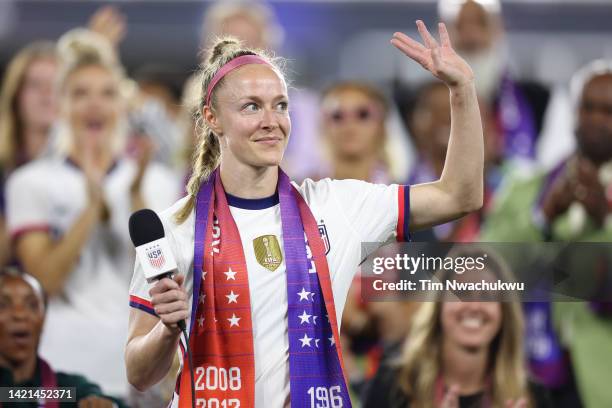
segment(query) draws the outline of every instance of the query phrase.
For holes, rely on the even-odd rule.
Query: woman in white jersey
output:
[[[187,364],[177,322],[186,318],[193,357],[197,406],[214,407],[350,406],[338,341],[338,323],[349,286],[362,257],[361,242],[383,242],[392,237],[408,239],[408,229],[422,228],[454,219],[479,208],[482,202],[483,139],[471,68],[453,51],[445,26],[439,25],[440,45],[419,20],[417,25],[425,46],[398,32],[390,42],[449,86],[453,123],[445,171],[438,182],[415,186],[379,185],[353,180],[307,180],[300,186],[291,183],[279,167],[291,129],[286,82],[275,61],[261,52],[245,49],[232,39],[220,40],[212,49],[202,72],[201,124],[202,128],[187,196],[160,215],[177,261],[178,273],[174,280],[164,279],[150,285],[145,281],[141,266],[137,263],[130,291],[131,314],[126,357],[128,380],[141,391],[158,382],[168,371],[179,344],[184,361],[172,406],[190,407],[192,401]]]
[[[163,209],[179,196],[180,180],[164,169],[152,164],[140,169],[135,161],[121,158],[120,125],[124,118],[122,98],[119,89],[123,76],[112,50],[102,38],[80,29],[66,34],[59,41],[61,63],[58,94],[61,111],[60,118],[65,126],[65,145],[62,153],[33,161],[13,172],[7,183],[7,221],[17,260],[26,271],[39,279],[49,296],[49,306],[40,351],[54,369],[82,374],[92,379],[111,395],[124,395],[127,391],[124,366],[121,362],[127,325],[127,308],[123,306],[129,283],[129,272],[133,261],[127,223],[129,216],[137,207],[146,206]]]

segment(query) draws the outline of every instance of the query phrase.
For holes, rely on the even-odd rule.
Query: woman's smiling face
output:
[[[118,78],[108,69],[98,65],[89,65],[78,69],[70,74],[66,83],[63,100],[63,113],[71,128],[75,144],[79,149],[87,146],[102,149],[108,148],[116,131],[123,106],[120,100]]]
[[[288,108],[287,86],[282,76],[270,66],[262,64],[249,64],[232,71],[224,77],[213,97],[214,112],[204,112],[204,116],[219,139],[222,153],[222,160],[228,160],[259,168],[279,165],[283,157],[289,138],[291,127]]]

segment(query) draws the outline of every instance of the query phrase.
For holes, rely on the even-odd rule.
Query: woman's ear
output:
[[[213,132],[217,136],[222,136],[223,132],[218,119],[218,116],[209,105],[204,105],[202,112],[202,116],[204,120],[207,125]]]

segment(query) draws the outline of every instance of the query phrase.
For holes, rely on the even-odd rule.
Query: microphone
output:
[[[135,247],[138,258],[143,269],[144,275],[148,283],[167,277],[171,278],[173,273],[177,272],[177,265],[168,241],[165,237],[163,225],[158,215],[150,209],[142,209],[132,214],[129,219],[129,229],[130,237]],[[185,321],[182,320],[177,323],[181,330],[186,330]]]
[[[170,275],[177,270],[177,265],[165,234],[162,222],[156,213],[150,209],[143,209],[131,214],[129,221],[129,232],[146,279],[148,283],[158,280]]]

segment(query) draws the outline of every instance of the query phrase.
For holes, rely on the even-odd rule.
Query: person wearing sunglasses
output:
[[[322,95],[322,134],[329,149],[330,161],[330,175],[335,179],[355,179],[373,182],[385,183],[390,181],[387,170],[387,160],[384,148],[386,140],[386,134],[385,121],[388,108],[384,95],[377,89],[364,83],[347,81],[334,84],[327,88]]]

